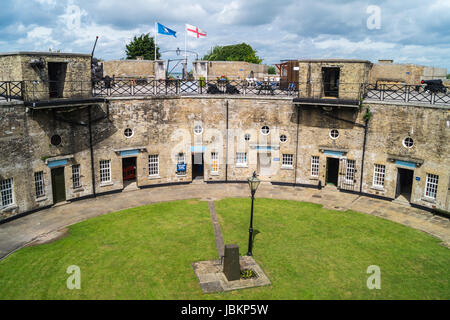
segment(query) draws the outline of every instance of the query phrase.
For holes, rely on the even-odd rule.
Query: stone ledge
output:
[[[223,267],[220,260],[214,260],[198,262],[194,262],[192,265],[195,273],[200,283],[200,287],[204,293],[212,293],[237,290],[242,289],[271,285],[270,281],[259,266],[252,257],[246,256],[242,256],[240,259],[240,264],[241,270],[246,269],[252,269],[257,273],[258,277],[249,279],[242,279],[234,281],[228,281],[223,271]]]

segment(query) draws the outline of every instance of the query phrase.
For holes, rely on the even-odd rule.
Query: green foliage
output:
[[[247,61],[245,62],[260,64],[263,60],[256,55],[256,51],[249,45],[245,43],[240,44],[224,46],[216,46],[207,54],[203,58],[203,60],[214,61]]]
[[[143,34],[138,37],[134,36],[133,40],[128,44],[126,46],[126,59],[135,59],[139,56],[143,56],[145,60],[154,60],[155,46],[154,38],[149,36],[149,33]],[[157,59],[161,58],[159,47],[157,47]]]
[[[274,74],[276,74],[276,70],[274,66],[269,66],[268,70],[268,74],[276,75]]]
[[[450,74],[447,74],[447,79],[450,79]]]

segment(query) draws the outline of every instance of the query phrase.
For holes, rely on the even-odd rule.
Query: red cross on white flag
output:
[[[187,24],[186,25],[186,31],[187,35],[191,36],[192,37],[199,38],[203,38],[207,36],[206,32],[203,31],[197,27]]]

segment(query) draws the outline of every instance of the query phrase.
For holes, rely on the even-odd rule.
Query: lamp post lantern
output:
[[[251,193],[252,202],[251,205],[251,215],[249,233],[249,240],[247,256],[252,256],[252,252],[253,232],[253,214],[254,200],[254,196],[259,185],[261,181],[257,178],[256,172],[254,170],[252,177],[249,178],[248,181]]]

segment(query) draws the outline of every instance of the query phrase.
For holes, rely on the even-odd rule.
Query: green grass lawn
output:
[[[326,210],[315,204],[265,199],[256,199],[255,208],[254,228],[258,230],[253,249],[254,257],[271,281],[273,286],[216,294],[203,295],[192,268],[191,262],[216,259],[216,249],[207,202],[190,200],[156,204],[135,208],[97,217],[71,226],[67,237],[48,244],[21,249],[0,262],[0,299],[450,299],[449,277],[450,250],[439,245],[440,241],[419,231],[388,221],[360,213]],[[250,199],[226,199],[215,203],[226,243],[238,243],[242,255],[247,251]],[[81,267],[81,290],[68,290],[66,286],[67,275],[66,270],[70,264]],[[367,277],[366,270],[369,265],[378,265],[381,269],[381,290],[369,290],[366,286]]]

